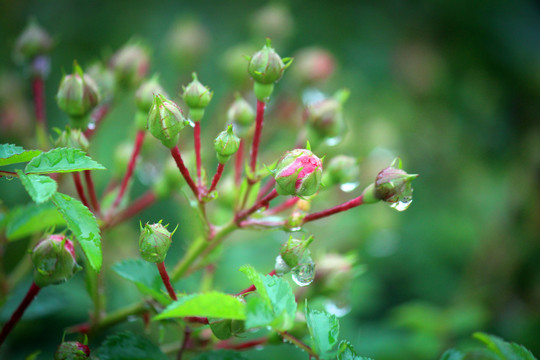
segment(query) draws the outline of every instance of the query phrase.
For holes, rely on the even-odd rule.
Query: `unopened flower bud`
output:
[[[338,184],[350,183],[358,181],[360,171],[356,159],[350,156],[343,155],[339,155],[331,159],[325,167],[325,171],[322,182],[326,186],[332,186]]]
[[[88,123],[88,115],[98,104],[100,100],[100,96],[97,85],[91,77],[83,72],[79,65],[75,62],[73,74],[64,75],[59,87],[56,98],[59,108],[70,116],[73,128],[78,128],[85,129]]]
[[[96,62],[87,68],[86,73],[94,80],[97,85],[99,92],[103,102],[110,100],[113,97],[115,89],[115,80],[113,72],[101,62]]]
[[[232,125],[229,125],[227,130],[221,132],[218,136],[214,141],[214,146],[217,156],[219,163],[224,164],[228,161],[230,157],[238,151],[240,143],[240,139],[234,134]]]
[[[89,144],[88,140],[84,134],[84,132],[79,129],[72,129],[68,127],[63,131],[55,142],[55,147],[60,147],[80,149],[88,153]]]
[[[81,269],[76,261],[73,243],[67,237],[60,235],[50,235],[35,246],[32,252],[31,258],[35,268],[34,277],[34,281],[39,288],[49,285],[62,283],[70,279],[75,273]]]
[[[38,56],[48,54],[52,48],[53,44],[53,41],[49,34],[34,20],[30,20],[26,27],[17,39],[15,47],[15,55],[16,59],[20,59],[26,61],[32,60]]]
[[[281,195],[309,196],[315,194],[318,190],[321,182],[322,172],[322,161],[309,150],[303,149],[295,149],[285,153],[278,162],[273,174],[276,181],[276,190]]]
[[[145,224],[144,229],[141,225],[141,232],[139,240],[139,248],[142,258],[149,262],[160,263],[164,261],[172,241],[172,237],[177,228],[172,231],[172,233],[167,230],[167,225],[163,226],[160,222],[153,224]]]
[[[389,167],[385,168],[377,175],[374,186],[374,196],[378,199],[390,203],[398,210],[405,210],[411,202],[413,189],[411,183],[418,175],[416,174],[409,174],[401,169],[401,158],[396,158]]]
[[[293,71],[293,75],[300,83],[309,85],[311,84],[324,82],[326,80],[333,74],[335,66],[335,59],[329,51],[321,48],[314,47],[303,49],[296,54],[295,55],[295,66]]]
[[[254,123],[256,114],[252,106],[238,93],[235,100],[231,105],[228,110],[227,115],[228,122],[237,124],[243,127],[249,127]]]
[[[255,82],[254,89],[256,97],[261,101],[266,101],[273,91],[273,84],[280,80],[285,69],[291,65],[293,58],[286,58],[282,59],[271,46],[271,42],[268,38],[266,45],[249,59],[248,72]]]
[[[307,248],[313,240],[312,236],[305,240],[303,239],[295,239],[291,236],[287,242],[283,244],[280,250],[280,255],[283,260],[287,266],[291,268],[295,268],[299,263],[302,263],[302,260],[310,256],[310,252]]]
[[[208,88],[198,81],[196,73],[192,73],[193,81],[188,84],[184,89],[183,98],[184,101],[190,110],[190,118],[196,122],[201,120],[204,113],[204,108],[207,107],[213,96],[213,92]]]
[[[196,19],[189,18],[177,21],[170,30],[167,35],[167,49],[177,63],[177,67],[184,69],[193,68],[198,60],[209,50],[210,36],[207,27]]]
[[[76,341],[71,341],[67,342],[62,342],[57,349],[54,355],[54,360],[85,360],[90,358],[90,350],[88,346]]]
[[[340,90],[332,97],[308,105],[306,109],[306,119],[311,129],[314,130],[317,135],[323,138],[333,138],[339,136],[343,132],[345,124],[344,123],[342,111],[342,107],[349,95],[349,90]]]
[[[251,17],[250,25],[255,37],[261,37],[266,36],[278,41],[283,41],[291,35],[294,29],[294,20],[290,10],[286,5],[279,3],[271,2],[257,10]]]
[[[173,102],[167,99],[163,95],[159,94],[154,96],[154,100],[149,113],[148,118],[147,126],[152,135],[162,142],[163,145],[171,149],[175,147],[179,137],[179,133],[184,127],[187,121],[184,117],[181,109]]]
[[[145,47],[138,43],[128,43],[114,54],[111,60],[111,66],[114,72],[118,84],[124,87],[134,87],[141,83],[146,76],[149,68],[150,59],[149,52]]]
[[[166,97],[168,96],[165,91],[160,84],[158,75],[154,75],[152,78],[142,83],[135,93],[135,102],[138,109],[143,112],[148,113],[153,103],[155,95],[161,94]]]

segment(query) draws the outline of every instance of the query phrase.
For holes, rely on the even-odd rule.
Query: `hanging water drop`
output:
[[[281,276],[291,271],[291,269],[285,262],[281,255],[278,255],[275,260],[275,263],[274,268],[278,276]]]
[[[346,315],[350,312],[351,308],[350,304],[346,301],[344,300],[330,299],[326,301],[324,305],[325,309],[328,313],[332,314],[338,317],[342,317]]]
[[[400,212],[405,210],[409,207],[412,202],[412,197],[410,197],[406,196],[408,197],[403,197],[403,198],[396,202],[391,204],[391,207],[395,209]]]
[[[190,127],[191,126],[193,129],[195,126],[195,122],[194,122],[190,119],[187,120]]]
[[[350,192],[354,190],[359,186],[359,182],[348,182],[340,185],[340,190],[344,192]]]
[[[295,283],[299,286],[303,287],[309,285],[313,282],[315,275],[315,263],[309,257],[309,259],[301,263],[292,269],[292,278]]]

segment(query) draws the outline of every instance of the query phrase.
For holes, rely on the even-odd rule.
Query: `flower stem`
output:
[[[202,185],[201,176],[201,153],[200,132],[200,123],[198,120],[196,123],[195,121],[194,134],[194,143],[196,159],[197,175],[197,182],[200,187]]]
[[[84,173],[88,191],[89,193],[91,203],[93,207],[98,214],[100,217],[101,215],[100,205],[96,195],[94,183],[91,175],[91,171],[89,170],[85,170]]]
[[[344,203],[322,211],[311,214],[309,214],[303,219],[303,223],[305,223],[327,217],[337,213],[345,211],[363,204],[363,195],[358,196],[358,197],[348,201]]]
[[[45,102],[44,101],[45,98],[44,93],[44,80],[42,76],[34,76],[32,80],[32,86],[34,102],[36,119],[38,123],[44,128],[46,127]]]
[[[239,148],[236,154],[235,163],[235,185],[240,186],[242,179],[243,162],[244,152],[244,139],[240,140]]]
[[[312,348],[307,345],[300,340],[296,338],[289,333],[285,331],[277,331],[282,337],[295,345],[299,348],[308,353],[308,354],[311,360],[311,358],[319,359],[319,355],[315,353]]]
[[[193,181],[190,174],[188,169],[186,167],[181,156],[178,146],[175,146],[174,148],[170,150],[171,154],[173,157],[181,173],[189,186],[193,192],[197,199],[199,199],[199,192],[197,187]]]
[[[252,207],[246,210],[239,212],[235,218],[235,221],[237,225],[239,225],[241,221],[245,219],[250,215],[255,212],[259,209],[268,205],[271,200],[275,198],[279,195],[275,189],[272,190],[272,191],[259,201],[255,203]]]
[[[92,129],[89,127],[84,133],[84,134],[89,141],[91,137],[92,137],[97,130],[99,125],[108,113],[110,109],[110,104],[106,103],[105,103],[94,110],[91,115],[91,122],[93,125]]]
[[[216,187],[222,175],[224,168],[224,164],[220,163],[219,163],[217,168],[216,173],[213,178],[212,181],[210,189],[208,191],[209,193],[215,190]]]
[[[269,338],[265,337],[260,338],[243,342],[235,344],[230,342],[229,340],[224,340],[216,344],[215,348],[217,349],[240,350],[244,350],[263,345],[267,343]]]
[[[254,174],[256,170],[257,159],[260,141],[263,124],[264,118],[265,103],[257,99],[256,123],[256,125],[251,152],[251,159],[250,163],[251,171]]]
[[[0,333],[0,348],[6,338],[20,319],[27,308],[39,292],[41,288],[37,286],[33,281],[26,295],[12,315],[9,321],[5,324]]]
[[[171,284],[169,276],[165,267],[164,261],[156,264],[163,282],[168,292],[170,297],[174,300],[178,300],[177,296]]]
[[[111,211],[113,211],[117,208],[121,201],[125,193],[127,186],[132,175],[135,167],[136,161],[140,152],[144,139],[145,135],[145,131],[140,129],[137,133],[133,150],[128,166],[127,170],[121,184],[121,186],[113,205]]]
[[[295,205],[300,199],[297,197],[292,197],[281,204],[269,209],[265,212],[265,214],[270,215],[274,215],[279,213]]]
[[[257,196],[257,201],[259,201],[274,187],[275,183],[275,179],[273,178],[272,178],[268,180],[268,181],[260,190]]]
[[[255,291],[256,289],[255,285],[251,285],[251,286],[236,294],[235,296],[240,296],[248,293],[251,292]],[[274,276],[275,276],[277,271],[273,270],[267,275]]]
[[[18,179],[19,175],[15,172],[7,171],[2,171],[4,170],[0,171],[0,178],[3,177],[17,177]]]
[[[137,199],[110,221],[103,227],[106,228],[111,227],[120,223],[132,217],[138,213],[151,205],[156,201],[157,197],[155,193],[151,190],[147,191],[147,192]]]
[[[80,199],[83,204],[89,209],[91,209],[87,200],[82,184],[79,173],[77,172],[73,172],[72,174],[76,189]]]

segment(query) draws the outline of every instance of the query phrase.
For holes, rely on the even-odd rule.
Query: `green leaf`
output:
[[[216,320],[209,320],[209,325],[211,329],[213,334],[219,339],[221,340],[225,340],[229,338],[233,335],[231,327],[232,321],[231,319],[218,319]]]
[[[486,344],[488,350],[495,354],[502,360],[536,360],[533,354],[527,349],[523,346],[515,343],[507,342],[500,338],[496,336],[491,335],[479,332],[473,333],[473,337],[481,341]]]
[[[25,169],[25,173],[43,174],[48,173],[56,173],[75,172],[85,170],[94,170],[105,169],[105,167],[93,160],[85,154],[85,152],[79,149],[69,148],[57,148],[41,154],[31,160],[27,165]]]
[[[361,356],[357,354],[353,346],[347,341],[341,341],[339,345],[338,355],[337,359],[340,360],[373,360],[370,358]]]
[[[305,310],[306,320],[313,344],[313,349],[323,358],[335,357],[335,354],[333,350],[338,341],[339,329],[339,322],[336,316],[323,311],[314,310],[309,308],[306,300],[306,308]]]
[[[0,166],[8,165],[17,163],[26,162],[31,160],[35,157],[42,153],[40,150],[24,150],[22,147],[11,144],[0,144]]]
[[[37,175],[24,175],[23,171],[16,169],[17,173],[22,183],[26,190],[33,200],[37,203],[42,203],[50,199],[57,190],[57,184],[54,180],[47,176]]]
[[[161,290],[163,283],[155,264],[150,263],[140,259],[130,259],[115,264],[112,268],[118,275],[134,283],[142,294],[151,296],[163,304],[169,304],[171,300],[168,295],[164,294]]]
[[[55,193],[52,197],[53,202],[66,222],[69,228],[80,244],[91,266],[94,270],[99,271],[102,263],[101,240],[99,227],[95,218],[91,212],[81,202],[62,193]]]
[[[455,349],[452,349],[448,350],[441,356],[440,360],[464,360],[466,355],[463,353]]]
[[[161,313],[154,317],[155,320],[167,319],[168,318],[192,316],[211,317],[216,317],[241,320],[245,319],[245,304],[235,297],[228,294],[213,291],[211,292],[194,294],[185,296],[174,302],[170,305]]]
[[[225,350],[221,350],[217,351],[207,352],[196,357],[194,360],[248,360],[248,358],[237,352]]]
[[[36,360],[41,352],[41,350],[38,350],[34,352],[26,357],[25,360]]]
[[[160,349],[160,348],[145,337],[131,333],[127,332],[113,335],[106,338],[101,346],[97,351],[92,355],[101,360],[168,360],[168,358]]]
[[[48,202],[49,203],[36,204],[32,204],[12,210],[8,216],[9,218],[6,230],[6,235],[9,241],[19,240],[20,239],[51,227],[65,224],[65,220],[61,216],[56,208],[52,203]]]
[[[260,297],[249,297],[246,306],[246,328],[250,328],[261,327],[271,324],[275,317],[271,307],[266,304]]]

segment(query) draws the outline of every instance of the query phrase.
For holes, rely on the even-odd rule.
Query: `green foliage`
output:
[[[112,268],[118,275],[134,283],[142,294],[151,296],[163,304],[169,304],[171,300],[168,295],[167,295],[162,292],[163,284],[155,264],[139,259],[128,259],[113,265]]]
[[[195,360],[245,360],[249,359],[240,353],[231,351],[220,350],[222,351],[214,351],[202,354],[193,359]]]
[[[504,360],[537,360],[530,351],[523,346],[515,343],[507,342],[500,338],[496,336],[483,333],[477,331],[473,336],[484,343],[489,351],[490,352],[495,355],[497,359]]]
[[[65,221],[56,208],[51,202],[47,202],[40,204],[31,204],[13,209],[9,214],[9,220],[6,229],[6,236],[9,241],[18,240],[30,235],[44,230],[48,228],[65,224]]]
[[[126,332],[123,333],[112,335],[106,338],[103,343],[96,352],[91,355],[100,360],[168,360],[168,357],[153,343],[145,337],[131,333]]]
[[[54,180],[49,177],[40,175],[26,175],[21,171],[17,169],[17,173],[23,185],[30,196],[31,196],[32,200],[39,204],[44,202],[50,199],[57,190],[57,184]]]
[[[174,302],[165,309],[158,315],[153,318],[156,320],[179,317],[193,316],[210,317],[217,317],[242,320],[246,318],[245,309],[245,304],[234,296],[223,293],[212,291],[212,292],[192,294],[185,296]]]
[[[339,345],[338,352],[337,360],[372,360],[372,359],[358,355],[355,350],[353,346],[347,341],[341,341]]]
[[[71,148],[56,148],[44,153],[42,153],[32,159],[27,165],[25,169],[25,173],[30,174],[62,173],[71,172],[76,172],[86,170],[103,170],[105,167],[87,156],[83,150]]]
[[[306,301],[306,308],[305,310],[306,320],[313,344],[313,348],[323,359],[327,359],[335,357],[334,347],[338,344],[339,326],[339,322],[336,316],[326,312],[310,309]]]
[[[0,144],[0,166],[2,166],[24,162],[27,162],[31,160],[35,157],[42,153],[40,150],[24,150],[22,147],[11,144]]]
[[[102,263],[101,242],[100,230],[96,220],[92,213],[79,201],[64,194],[58,193],[53,195],[52,200],[55,205],[81,246],[92,268],[97,271],[100,269]]]

